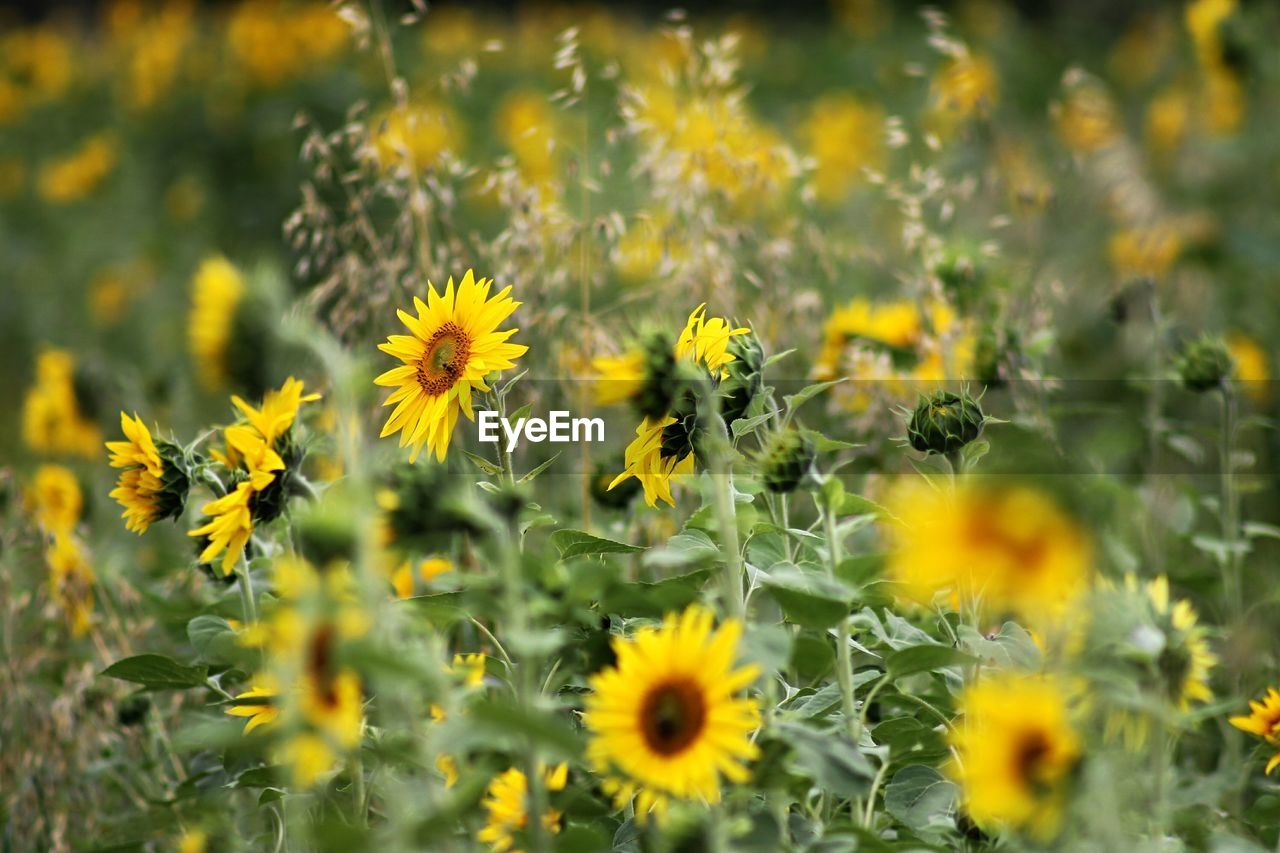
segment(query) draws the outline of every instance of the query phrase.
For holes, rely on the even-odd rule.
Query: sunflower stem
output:
[[[1239,494],[1236,487],[1233,469],[1233,458],[1236,406],[1235,395],[1228,382],[1224,382],[1221,391],[1221,413],[1220,460],[1221,492],[1219,504],[1222,535],[1226,548],[1224,582],[1229,598],[1228,603],[1235,621],[1239,621],[1244,610],[1243,582],[1238,544],[1240,525]]]
[[[853,684],[849,629],[847,615],[842,617],[836,627],[837,643],[837,677],[841,695],[842,709],[851,736],[856,746],[861,732],[861,723],[856,704]],[[841,551],[834,510],[823,501],[818,503],[828,541],[828,572],[832,579],[837,578],[837,571],[841,558]]]
[[[248,561],[241,553],[236,568],[242,607],[242,611],[246,626],[252,625],[257,622],[256,606]]]

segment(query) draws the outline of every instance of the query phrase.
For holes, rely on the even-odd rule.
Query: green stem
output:
[[[1239,621],[1244,609],[1243,581],[1238,543],[1240,531],[1240,517],[1239,494],[1236,487],[1233,469],[1233,462],[1236,404],[1234,392],[1228,384],[1224,384],[1221,390],[1222,416],[1220,443],[1221,492],[1220,499],[1220,518],[1223,539],[1227,549],[1224,581],[1229,597],[1229,602],[1235,621]]]
[[[242,605],[242,612],[246,626],[254,625],[257,621],[256,606],[248,562],[242,553],[237,564],[236,570]]]
[[[847,615],[837,624],[837,677],[841,694],[842,708],[851,737],[856,745],[861,733],[861,722],[857,712],[854,691],[849,629]],[[841,556],[841,551],[834,512],[832,508],[823,504],[820,508],[828,541],[828,571],[832,579],[836,578]]]

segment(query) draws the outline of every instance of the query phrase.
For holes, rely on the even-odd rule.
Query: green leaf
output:
[[[518,480],[521,483],[529,482],[545,470],[558,459],[563,451],[557,451],[554,455],[531,470]]]
[[[701,590],[712,570],[707,567],[684,574],[664,579],[653,583],[637,582],[619,585],[609,593],[601,603],[602,609],[610,613],[624,613],[629,617],[659,617],[671,611],[683,609],[697,599]]]
[[[495,475],[501,472],[498,465],[466,450],[462,448],[459,448],[463,455],[485,473],[491,475]]]
[[[188,666],[165,656],[154,654],[142,654],[117,661],[105,669],[101,674],[118,679],[144,685],[149,690],[160,690],[183,689],[205,685],[208,671],[205,666]]]
[[[1040,669],[1042,653],[1028,632],[1018,624],[1010,621],[1004,623],[998,633],[989,637],[968,625],[958,625],[957,632],[963,648],[986,663],[1004,669],[1019,669],[1031,671]]]
[[[795,348],[791,348],[770,356],[763,362],[762,369],[767,368],[779,362],[791,354],[798,350]]]
[[[990,450],[991,444],[985,440],[978,440],[970,443],[964,446],[961,451],[961,456],[965,470],[970,471]]]
[[[784,625],[755,625],[743,635],[741,653],[743,659],[758,664],[766,677],[786,667],[790,658],[792,645],[790,632]]]
[[[703,530],[689,529],[670,538],[665,545],[650,549],[642,559],[642,563],[646,568],[664,570],[685,569],[716,560],[720,557],[720,549]]]
[[[573,557],[619,553],[623,554],[643,551],[645,548],[595,536],[584,531],[572,529],[562,529],[551,534],[550,539],[553,545],[558,549],[561,559],[567,559]]]
[[[507,416],[507,420],[513,424],[517,423],[522,419],[527,419],[532,410],[532,403],[526,403],[514,412]]]
[[[882,505],[870,499],[858,494],[846,493],[838,508],[839,515],[862,515],[871,514],[882,520],[902,524],[903,522],[895,515]]]
[[[907,647],[893,652],[886,658],[886,673],[895,679],[922,672],[932,671],[956,665],[976,662],[976,658],[960,650],[945,645],[920,645]]]
[[[205,614],[196,617],[189,621],[187,627],[187,637],[201,659],[213,663],[224,663],[235,659],[240,649],[234,629],[226,619],[214,615]]]
[[[744,418],[740,418],[734,421],[731,425],[731,431],[732,435],[735,439],[752,432],[759,426],[769,421],[773,416],[773,412],[768,412],[754,417]]]
[[[843,584],[825,575],[805,572],[792,565],[783,563],[760,575],[764,586],[781,608],[789,621],[803,626],[822,629],[835,625],[849,614],[854,592]]]
[[[834,730],[820,732],[796,723],[781,721],[776,726],[778,736],[791,746],[796,764],[813,780],[839,797],[853,798],[867,793],[874,770],[871,764],[846,735]]]
[[[816,430],[810,429],[801,430],[813,443],[816,452],[821,453],[837,452],[841,450],[854,449],[865,446],[864,444],[844,441],[831,438]]]
[[[466,619],[469,611],[462,605],[462,593],[455,591],[414,596],[402,601],[406,604],[411,604],[414,608],[419,610],[434,624],[440,627],[445,627]]]
[[[906,826],[916,831],[924,831],[944,827],[956,800],[956,786],[934,768],[918,764],[905,767],[896,773],[884,792],[885,809]]]
[[[561,758],[568,759],[576,758],[581,751],[581,741],[565,718],[545,711],[524,708],[508,700],[495,698],[475,705],[470,709],[467,722],[480,730],[501,738],[524,736],[534,743]]]
[[[815,383],[802,389],[795,394],[785,396],[784,399],[788,412],[793,412],[809,400],[826,390],[845,381],[846,377],[834,380]]]

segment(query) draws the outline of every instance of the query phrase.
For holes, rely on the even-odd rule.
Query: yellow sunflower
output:
[[[193,281],[192,305],[188,323],[188,335],[191,349],[201,381],[208,388],[215,389],[223,387],[228,379],[227,354],[231,341],[236,312],[245,295],[246,287],[240,272],[225,257],[215,256],[202,261]]]
[[[718,317],[707,318],[704,302],[691,312],[675,346],[675,356],[680,359],[688,359],[701,364],[714,376],[723,376],[725,367],[736,358],[728,350],[731,338],[750,334],[750,329],[744,327],[734,328],[726,319]]]
[[[221,570],[224,576],[232,574],[236,561],[243,553],[253,531],[250,502],[254,494],[252,484],[246,481],[241,483],[229,493],[204,505],[200,510],[209,520],[203,525],[187,533],[192,537],[208,537],[208,542],[198,558],[201,563],[209,563],[222,553]]]
[[[671,798],[718,802],[721,775],[733,782],[743,782],[750,774],[744,764],[759,754],[749,735],[761,724],[757,701],[735,695],[758,678],[759,668],[753,665],[733,668],[743,625],[732,619],[713,632],[711,611],[695,604],[680,615],[669,613],[660,628],[643,628],[631,640],[614,639],[617,664],[591,677],[584,721],[591,735],[587,756],[597,772],[606,775],[606,788],[620,808],[635,797],[636,814],[642,817],[655,810],[661,818]]]
[[[23,438],[28,447],[39,452],[62,454],[73,454],[91,458],[101,451],[101,435],[97,426],[83,411],[76,390],[76,363],[72,354],[64,350],[50,349],[37,356],[35,384],[27,391],[23,406]]]
[[[1180,710],[1187,711],[1193,702],[1209,702],[1213,699],[1209,681],[1210,673],[1218,660],[1210,649],[1203,626],[1198,624],[1198,615],[1188,599],[1171,601],[1167,577],[1161,575],[1145,584],[1145,591],[1166,635],[1165,648],[1159,659],[1161,674],[1166,682],[1166,692]],[[1137,589],[1137,579],[1129,575],[1125,584],[1131,589]]]
[[[404,362],[374,379],[377,385],[396,388],[383,405],[396,406],[380,433],[382,438],[401,431],[400,447],[412,445],[411,461],[415,461],[424,445],[443,462],[460,411],[473,420],[472,391],[487,391],[486,374],[511,368],[529,348],[507,341],[518,329],[498,330],[498,326],[521,304],[509,298],[510,286],[490,298],[491,279],[476,279],[469,269],[456,289],[451,277],[442,297],[430,282],[427,302],[414,298],[417,317],[401,310],[396,313],[412,335],[392,335],[378,348]]]
[[[82,636],[89,629],[94,602],[94,592],[95,574],[88,561],[88,556],[83,546],[70,534],[55,535],[53,542],[46,550],[46,561],[49,573],[49,585],[51,598],[63,611],[74,636]]]
[[[1037,677],[1000,674],[984,677],[980,683],[967,689],[961,700],[962,719],[950,736],[956,758],[948,769],[961,788],[964,807],[976,824],[990,831],[1009,829],[1022,831],[1043,842],[1052,839],[1060,827],[1071,775],[1081,755],[1081,742],[1071,722],[1062,685]]]
[[[672,416],[660,419],[646,418],[637,428],[636,437],[624,450],[624,470],[607,486],[610,490],[632,476],[639,479],[644,489],[644,497],[647,504],[652,507],[660,500],[674,506],[671,484],[674,478],[693,475],[695,469],[693,452],[679,458],[662,456],[662,441],[663,429],[677,421]]]
[[[280,707],[275,703],[278,698],[278,691],[262,682],[253,682],[248,689],[240,693],[236,698],[237,704],[230,705],[225,712],[229,715],[248,718],[243,730],[243,734],[248,734],[258,727],[273,724],[280,716]]]
[[[83,496],[78,482],[73,472],[62,466],[45,464],[37,469],[29,487],[24,494],[24,507],[27,512],[46,533],[57,535],[70,533],[80,518],[83,505]]]
[[[524,773],[517,768],[511,768],[490,781],[482,804],[487,814],[486,824],[477,834],[477,840],[488,845],[497,853],[515,853],[516,834],[528,825],[528,781]],[[558,791],[564,789],[567,779],[567,764],[561,764],[543,771],[545,788],[550,791]],[[544,830],[553,834],[559,832],[561,813],[554,809],[549,809],[540,816]]]
[[[1058,621],[1090,586],[1092,571],[1090,542],[1083,529],[1044,494],[1024,486],[964,485],[953,494],[935,489],[918,477],[906,477],[895,484],[885,502],[896,521],[885,526],[891,548],[886,571],[910,598],[928,605],[939,592],[950,594],[954,603],[972,605],[985,614],[1013,613],[1039,626]]]
[[[1270,746],[1280,748],[1280,691],[1270,687],[1261,701],[1250,701],[1250,715],[1231,717],[1229,721],[1236,728],[1261,738]],[[1265,767],[1265,773],[1270,774],[1280,763],[1280,750],[1270,758]]]
[[[111,454],[110,463],[112,467],[124,469],[119,476],[117,487],[109,494],[124,507],[123,517],[128,530],[141,534],[147,530],[150,524],[162,516],[160,497],[164,489],[164,463],[146,426],[135,413],[133,420],[121,412],[121,427],[128,441],[115,441],[105,443]]]
[[[276,447],[276,439],[289,430],[297,416],[301,403],[319,400],[321,395],[315,393],[303,395],[304,383],[292,376],[287,379],[279,390],[267,390],[260,408],[254,408],[234,394],[231,398],[233,403],[270,447]]]

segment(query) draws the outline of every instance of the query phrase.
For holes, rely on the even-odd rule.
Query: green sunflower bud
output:
[[[760,466],[763,482],[767,490],[776,493],[789,493],[795,491],[810,472],[816,457],[816,449],[811,439],[796,431],[777,433],[770,440],[761,457]]]
[[[977,400],[964,392],[957,394],[947,391],[938,391],[928,395],[921,395],[908,421],[908,442],[913,449],[930,454],[950,454],[956,452],[980,436],[985,425],[986,418]]]
[[[641,482],[638,478],[630,477],[620,482],[613,489],[609,488],[619,470],[623,467],[621,458],[609,464],[597,463],[594,467],[590,483],[591,496],[598,505],[607,509],[625,509],[641,490]]]
[[[1233,369],[1233,360],[1224,342],[1219,339],[1205,336],[1191,343],[1185,348],[1178,362],[1178,372],[1185,387],[1190,390],[1199,393],[1219,388],[1231,376]]]

